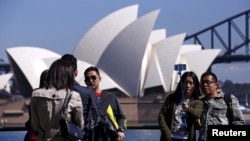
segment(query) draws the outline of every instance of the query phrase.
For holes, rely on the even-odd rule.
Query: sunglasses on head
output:
[[[90,76],[85,77],[85,81],[90,81],[92,78],[92,80],[96,80],[97,77],[94,75]]]

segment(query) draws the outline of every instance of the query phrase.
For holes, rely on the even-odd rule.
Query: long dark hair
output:
[[[191,99],[198,99],[201,94],[200,87],[199,79],[198,78],[196,74],[192,71],[186,71],[181,77],[181,79],[178,84],[176,91],[173,93],[175,94],[177,98],[176,100],[179,102],[181,102],[182,94],[182,88],[181,84],[184,84],[184,82],[187,77],[191,77],[193,79],[194,83],[194,87],[195,87],[191,97],[193,98]]]
[[[47,68],[46,70],[45,70],[41,73],[40,78],[39,88],[44,88],[46,85],[46,79],[48,72]]]
[[[71,64],[64,60],[60,59],[54,61],[50,67],[48,71],[47,77],[46,80],[46,84],[45,88],[47,89],[53,87],[57,90],[64,89],[73,89],[74,77],[74,70]]]

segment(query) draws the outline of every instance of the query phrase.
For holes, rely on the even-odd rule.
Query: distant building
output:
[[[5,62],[1,59],[0,66],[0,75],[3,74],[10,73],[11,71],[10,64],[3,63]]]
[[[178,81],[178,75],[174,68],[174,64],[186,64],[187,67],[185,71],[190,70],[195,71],[199,77],[202,73],[207,70],[220,51],[219,49],[212,49],[202,50],[200,45],[184,45],[183,42],[187,33],[183,33],[168,37],[166,34],[166,29],[153,29],[159,13],[159,9],[137,18],[138,10],[138,5],[133,5],[113,12],[95,24],[81,39],[73,51],[73,53],[78,59],[78,63],[79,74],[76,79],[79,83],[84,85],[83,73],[86,68],[92,65],[97,66],[101,72],[102,78],[101,89],[118,89],[128,97],[144,97],[145,89],[154,87],[161,86],[165,92],[174,90]],[[38,86],[40,73],[45,69],[47,69],[54,60],[62,57],[59,54],[39,47],[22,46],[18,47],[7,48],[6,51],[16,80],[19,86],[21,94],[27,97],[31,95],[31,91]]]

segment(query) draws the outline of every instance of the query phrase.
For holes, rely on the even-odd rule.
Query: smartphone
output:
[[[178,64],[174,65],[175,72],[176,71],[180,71],[178,72],[185,70],[186,70],[186,64]]]

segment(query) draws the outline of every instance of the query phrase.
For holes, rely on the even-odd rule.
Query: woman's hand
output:
[[[197,127],[200,127],[201,125],[200,119],[196,119],[196,123],[195,123]]]
[[[186,112],[187,111],[189,106],[188,107],[188,102],[183,102],[182,105],[182,109]]]
[[[125,133],[123,132],[118,131],[117,135],[118,134],[117,140],[118,138],[118,141],[123,141],[125,138]]]

